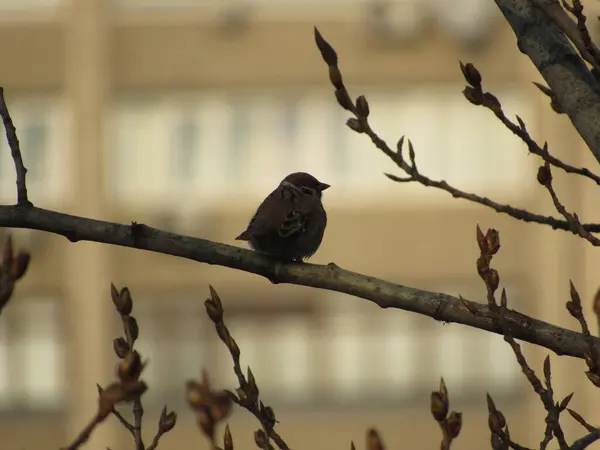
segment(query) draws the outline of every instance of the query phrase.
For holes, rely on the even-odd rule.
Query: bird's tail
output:
[[[237,237],[234,239],[237,240],[246,241],[250,241],[250,234],[248,230],[249,229],[247,229],[243,232]]]

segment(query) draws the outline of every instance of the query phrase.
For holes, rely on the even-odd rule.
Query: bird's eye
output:
[[[301,191],[306,194],[311,196],[315,194],[315,190],[312,189],[304,186],[303,186],[299,188],[301,189]]]

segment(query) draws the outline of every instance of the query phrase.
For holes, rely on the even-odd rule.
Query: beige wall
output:
[[[116,99],[132,93],[175,93],[217,88],[231,89],[278,86],[315,86],[327,88],[326,69],[312,43],[312,20],[259,19],[242,33],[227,34],[202,12],[123,14],[103,7],[101,0],[75,0],[53,20],[2,23],[0,30],[0,78],[8,97],[35,94],[56,94],[66,99],[71,110],[71,155],[73,186],[60,208],[69,212],[108,219],[158,221],[155,211],[141,210],[133,213],[112,204],[105,196],[106,120]],[[65,444],[92,414],[95,403],[95,383],[109,381],[114,361],[110,341],[118,333],[109,298],[109,282],[130,287],[135,297],[174,302],[171,297],[205,298],[208,282],[217,288],[232,311],[245,305],[272,305],[276,323],[283,303],[292,299],[311,307],[313,327],[334,300],[325,294],[296,287],[277,286],[244,273],[123,249],[87,243],[70,244],[61,238],[35,234],[34,262],[4,320],[17,324],[17,302],[38,293],[54,292],[62,300],[59,312],[66,349],[65,373],[67,404],[59,414],[8,410],[0,426],[3,445],[22,448],[55,447]],[[591,251],[566,234],[512,221],[491,211],[449,199],[412,206],[352,210],[340,205],[329,208],[330,220],[327,237],[314,262],[334,261],[343,267],[409,285],[441,290],[450,287],[481,301],[483,290],[476,276],[475,224],[500,229],[503,247],[496,263],[504,280],[517,291],[514,308],[574,328],[563,309],[569,276],[589,295],[596,289]],[[469,50],[432,25],[416,43],[389,48],[369,40],[359,23],[327,21],[318,24],[339,52],[344,76],[350,86],[369,86],[454,84],[458,94],[463,83],[457,60],[476,62],[489,89],[516,83],[526,86],[537,77],[528,60],[517,51],[511,31],[498,19],[487,42],[479,51]],[[439,360],[428,344],[428,333],[442,340],[455,326],[445,327],[428,319],[395,313],[414,328],[426,330],[413,343],[425,351],[415,360],[425,381],[420,399],[385,408],[375,403],[365,407],[281,407],[281,432],[293,448],[347,446],[351,438],[362,446],[363,430],[374,424],[379,427],[390,447],[438,446],[439,434],[428,410],[428,392],[437,386]],[[522,376],[511,386],[516,395],[497,398],[516,440],[527,446],[539,441],[543,424],[541,407]],[[555,154],[586,162],[583,147],[569,130],[567,120],[553,116],[544,98],[532,88],[523,96],[533,104],[535,137],[547,137]],[[477,448],[488,443],[484,397],[454,396],[454,407],[465,412],[461,447]],[[202,236],[230,243],[247,219],[252,207],[231,202],[213,211]],[[593,414],[580,365],[553,356],[557,396],[577,390],[573,405],[583,413]],[[160,446],[165,449],[204,445],[178,394],[168,404],[178,408],[181,422]],[[589,184],[561,183],[563,197],[583,213],[595,210]],[[90,441],[89,448],[125,448],[128,437],[111,422]],[[251,448],[255,423],[237,410],[231,425],[237,448]],[[551,214],[550,202],[542,189],[534,185],[514,203]],[[216,377],[225,376],[217,363],[223,350],[213,341],[203,362],[211,362]],[[368,306],[364,310],[371,318],[369,324],[376,330],[392,312]],[[355,308],[361,303],[347,297],[335,300],[336,312]],[[150,439],[157,408],[150,406],[146,431]],[[532,363],[540,362],[545,353],[528,347]],[[267,403],[277,403],[267,385],[260,384]],[[209,328],[205,336],[214,339]]]

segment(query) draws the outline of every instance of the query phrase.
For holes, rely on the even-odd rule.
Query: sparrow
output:
[[[296,172],[285,177],[274,191],[270,193],[260,205],[245,230],[235,239],[249,242],[250,246],[257,251],[282,260],[301,262],[315,253],[321,244],[327,223],[327,216],[321,201],[322,192],[331,186],[321,182],[311,175],[303,172]]]

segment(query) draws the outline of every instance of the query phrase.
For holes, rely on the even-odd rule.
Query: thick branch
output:
[[[561,108],[567,114],[595,157],[600,163],[600,91],[598,83],[583,61],[557,26],[541,9],[536,8],[531,0],[494,0],[516,34],[519,49],[529,57],[554,93]]]
[[[429,316],[440,321],[459,323],[499,334],[503,334],[493,323],[491,314],[487,305],[464,301],[449,295],[424,291],[392,283],[369,276],[344,270],[333,264],[325,266],[309,264],[285,264],[277,263],[253,251],[197,238],[174,234],[138,224],[125,225],[69,215],[34,207],[0,206],[0,227],[10,227],[42,230],[64,236],[73,241],[90,241],[146,250],[245,271],[263,276],[275,283],[290,283],[345,293],[371,301],[384,308],[397,308]],[[505,317],[515,338],[545,347],[557,353],[583,358],[589,347],[585,337],[580,333],[555,326],[510,310]],[[600,339],[593,338],[596,346],[600,348]]]

